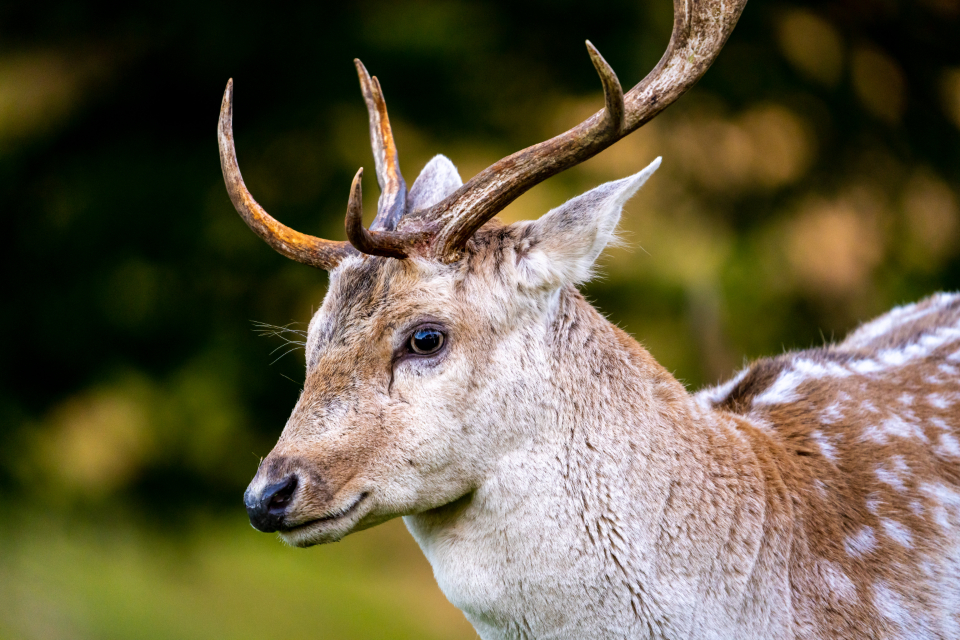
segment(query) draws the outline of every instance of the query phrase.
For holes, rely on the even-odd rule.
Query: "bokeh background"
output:
[[[670,36],[669,0],[574,2],[570,0],[449,0],[270,3],[177,0],[127,4],[49,0],[0,3],[0,200],[3,204],[0,340],[0,638],[473,638],[476,634],[436,588],[429,567],[399,521],[349,537],[341,543],[304,551],[291,549],[247,526],[240,497],[261,456],[269,452],[298,394],[304,367],[299,334],[325,294],[326,274],[282,259],[251,233],[231,208],[220,175],[214,128],[226,79],[236,78],[235,125],[240,163],[252,191],[274,216],[303,231],[342,240],[347,188],[358,166],[367,166],[367,206],[376,202],[364,107],[351,61],[359,56],[383,82],[408,183],[434,153],[448,154],[466,178],[512,151],[556,134],[600,108],[603,96],[582,42],[590,37],[630,87],[656,63]],[[532,190],[503,213],[507,220],[535,217],[585,189],[639,170],[659,154],[664,166],[628,207],[622,224],[629,247],[608,251],[603,274],[585,292],[615,322],[630,332],[692,389],[717,382],[750,358],[823,343],[896,304],[960,286],[960,0],[842,0],[814,3],[767,0],[750,4],[720,59],[696,88],[649,125],[596,158]]]

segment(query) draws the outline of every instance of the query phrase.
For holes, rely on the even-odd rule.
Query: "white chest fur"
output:
[[[433,567],[439,585],[451,602],[462,610],[484,640],[504,638],[590,638],[632,636],[629,595],[611,589],[602,552],[591,544],[586,534],[571,524],[571,517],[579,518],[561,483],[543,481],[555,477],[555,464],[527,459],[505,460],[500,475],[446,513],[441,512],[405,518],[406,523]],[[607,620],[606,629],[597,629],[597,620]]]
[[[735,525],[733,512],[711,514],[709,523],[688,509],[666,503],[672,484],[648,477],[646,485],[637,489],[629,469],[613,484],[602,473],[592,477],[570,477],[562,451],[546,447],[535,453],[527,450],[504,458],[494,477],[471,496],[437,511],[404,519],[433,567],[436,579],[449,600],[464,612],[484,640],[542,638],[560,639],[778,637],[768,619],[747,630],[730,613],[741,609],[749,567],[723,584],[715,573],[690,571],[690,566],[703,566],[703,555],[721,555],[723,544],[733,545],[739,536],[726,534]],[[742,533],[737,544],[751,546],[759,539],[759,531]],[[734,553],[728,565],[736,566],[744,554]],[[688,536],[671,537],[689,525]],[[633,499],[624,499],[623,492],[634,492]],[[758,553],[751,554],[747,562],[756,562]]]

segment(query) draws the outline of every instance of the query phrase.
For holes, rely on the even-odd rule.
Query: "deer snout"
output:
[[[261,484],[254,480],[248,488],[244,495],[244,501],[251,524],[255,529],[264,532],[274,532],[282,528],[288,508],[293,503],[293,498],[299,483],[297,474],[291,474],[278,482],[259,487],[254,486]]]

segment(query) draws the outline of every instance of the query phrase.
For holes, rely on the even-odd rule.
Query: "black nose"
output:
[[[266,486],[259,495],[248,489],[244,496],[244,501],[249,518],[253,527],[262,532],[273,532],[280,529],[287,509],[291,503],[293,495],[298,485],[297,475],[292,475],[279,482]]]

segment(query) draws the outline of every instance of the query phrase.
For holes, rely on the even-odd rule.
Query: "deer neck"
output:
[[[404,519],[430,561],[442,590],[467,616],[484,638],[539,637],[691,637],[741,628],[730,612],[744,612],[743,600],[765,588],[768,600],[787,596],[787,591],[768,582],[775,579],[777,550],[763,544],[771,526],[787,530],[766,518],[772,502],[782,504],[784,496],[769,495],[770,473],[754,454],[758,433],[733,418],[698,407],[680,383],[627,334],[610,324],[572,288],[561,292],[544,339],[550,347],[540,368],[539,403],[510,410],[511,431],[502,433],[497,440],[511,445],[492,465],[476,490],[448,506]],[[588,625],[600,619],[617,621],[618,628],[602,630]],[[521,389],[506,387],[503,401],[523,396]],[[767,638],[778,635],[767,625]]]

